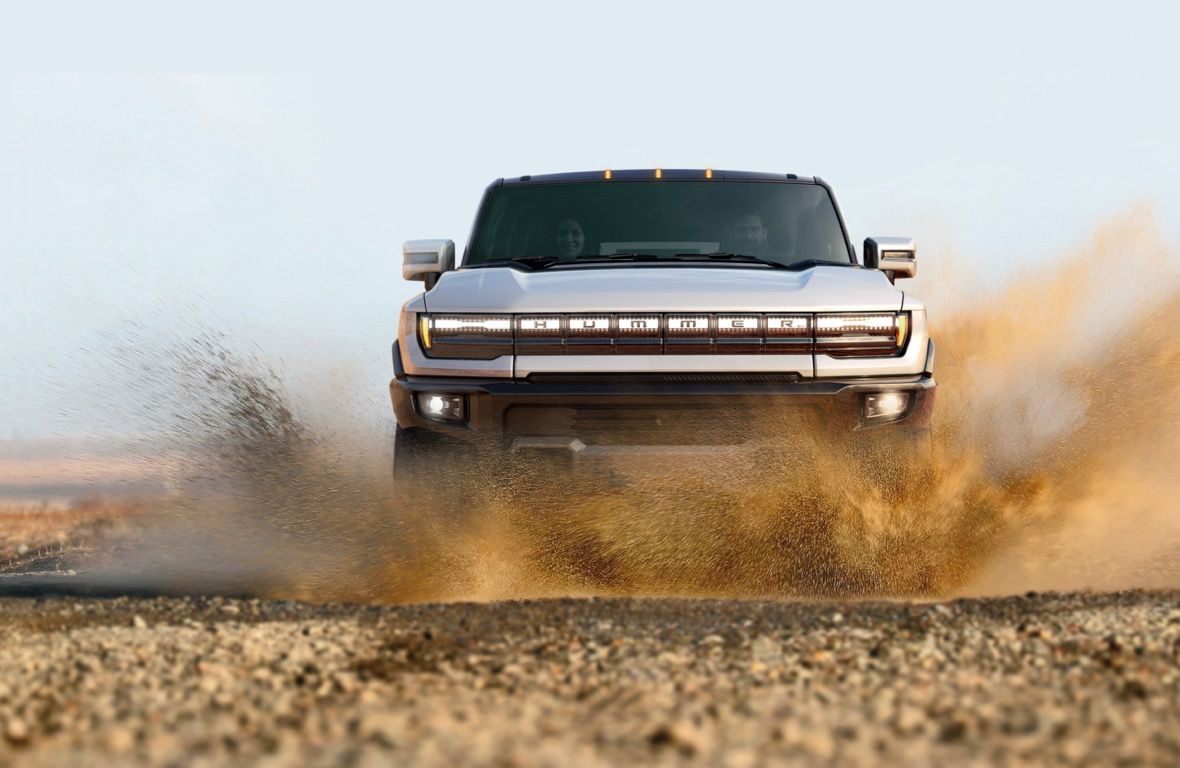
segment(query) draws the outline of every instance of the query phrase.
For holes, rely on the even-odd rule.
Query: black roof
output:
[[[600,181],[606,178],[606,168],[592,171],[572,172],[536,175],[527,175],[499,180],[503,185],[517,185],[535,183],[554,183]],[[773,173],[721,170],[713,169],[711,173],[712,180],[731,181],[767,181],[806,183],[816,183],[816,178],[787,173]],[[611,169],[610,180],[627,181],[656,181],[657,169]],[[661,180],[702,180],[707,178],[705,169],[659,169]]]

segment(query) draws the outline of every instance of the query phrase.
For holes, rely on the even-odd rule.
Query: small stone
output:
[[[962,741],[967,733],[967,723],[960,719],[953,719],[942,724],[938,733],[938,741],[946,743],[952,743]]]
[[[736,751],[731,751],[725,754],[723,764],[724,768],[755,768],[762,763],[757,752],[752,749],[740,749]]]
[[[802,733],[799,743],[804,749],[813,755],[823,760],[830,760],[834,755],[836,747],[835,741],[827,731],[821,728],[816,729]]]
[[[130,729],[123,727],[114,727],[106,733],[105,740],[108,748],[114,752],[125,752],[131,750],[135,744],[135,735]]]
[[[362,719],[359,726],[360,737],[388,749],[397,746],[402,737],[404,725],[402,719],[392,712],[383,709],[366,714]]]
[[[709,741],[703,732],[690,722],[682,721],[669,725],[661,725],[649,735],[648,740],[653,747],[672,747],[685,757],[691,757],[701,755],[707,752],[710,747]]]
[[[895,724],[898,731],[902,733],[910,733],[918,731],[925,721],[925,717],[921,711],[915,707],[911,706],[903,706],[898,712],[896,717]]]
[[[133,617],[132,622],[133,627],[137,629],[146,629],[148,625],[145,619],[141,616],[137,614]]]
[[[782,646],[778,641],[771,637],[763,635],[758,637],[752,642],[751,647],[752,658],[755,662],[770,665],[781,661],[782,657]]]
[[[22,745],[28,742],[30,735],[28,726],[20,717],[15,717],[8,720],[5,725],[4,734],[5,738],[11,743],[15,745]]]

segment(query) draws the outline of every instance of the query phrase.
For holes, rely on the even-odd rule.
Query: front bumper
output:
[[[472,443],[493,444],[508,451],[546,449],[575,452],[633,452],[654,447],[683,449],[690,453],[711,446],[752,444],[806,426],[834,433],[884,429],[922,430],[929,426],[937,386],[932,374],[831,379],[809,379],[787,374],[667,374],[633,375],[605,374],[533,375],[525,379],[407,376],[395,355],[395,377],[389,385],[396,420],[402,428],[427,430]],[[466,397],[466,423],[442,423],[425,417],[415,408],[414,394],[428,392]],[[864,417],[864,396],[886,392],[908,393],[908,405],[897,417],[875,422]]]

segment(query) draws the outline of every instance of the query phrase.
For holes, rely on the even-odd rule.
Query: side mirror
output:
[[[897,278],[914,278],[917,272],[916,259],[916,246],[913,238],[895,237],[871,237],[865,239],[863,262],[865,267],[884,271],[892,283]]]
[[[441,274],[454,268],[455,248],[454,241],[447,239],[430,239],[405,241],[403,248],[403,262],[402,275],[404,280],[421,280],[425,282],[427,291],[434,286]]]

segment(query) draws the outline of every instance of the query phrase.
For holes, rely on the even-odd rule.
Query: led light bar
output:
[[[542,337],[560,337],[562,333],[563,317],[555,315],[531,315],[516,317],[516,330],[517,338]]]
[[[814,351],[813,328],[813,318],[809,315],[766,315],[764,322],[764,342],[760,351],[765,354],[810,354]]]
[[[720,337],[760,337],[762,333],[760,315],[718,315],[717,321],[716,335]]]
[[[643,337],[660,337],[662,327],[661,316],[652,314],[644,315],[632,315],[618,315],[617,322],[617,330],[620,337],[636,336]]]
[[[816,352],[834,357],[870,357],[893,356],[903,349],[908,338],[908,314],[901,313],[873,314],[817,315],[815,323]]]
[[[489,359],[513,353],[513,333],[511,317],[502,315],[431,315],[423,314],[418,316],[418,337],[422,348],[429,357],[441,357],[479,359]]]
[[[511,321],[509,317],[489,315],[436,315],[432,316],[422,315],[419,320],[426,323],[427,332],[426,336],[431,339],[436,339],[474,335],[476,336],[511,337]]]
[[[607,315],[573,315],[568,318],[568,329],[570,337],[597,338],[608,338],[612,336],[611,323],[611,317]]]
[[[895,356],[903,353],[911,331],[909,313],[796,314],[756,313],[668,313],[490,315],[486,314],[419,314],[417,339],[428,357],[487,359],[510,354],[770,354],[821,354],[837,357],[874,357]]]
[[[707,337],[711,336],[711,329],[710,316],[706,315],[670,315],[665,318],[665,332],[667,337],[674,338]]]
[[[769,338],[810,338],[812,334],[811,316],[799,315],[768,315],[766,319],[765,336]]]

